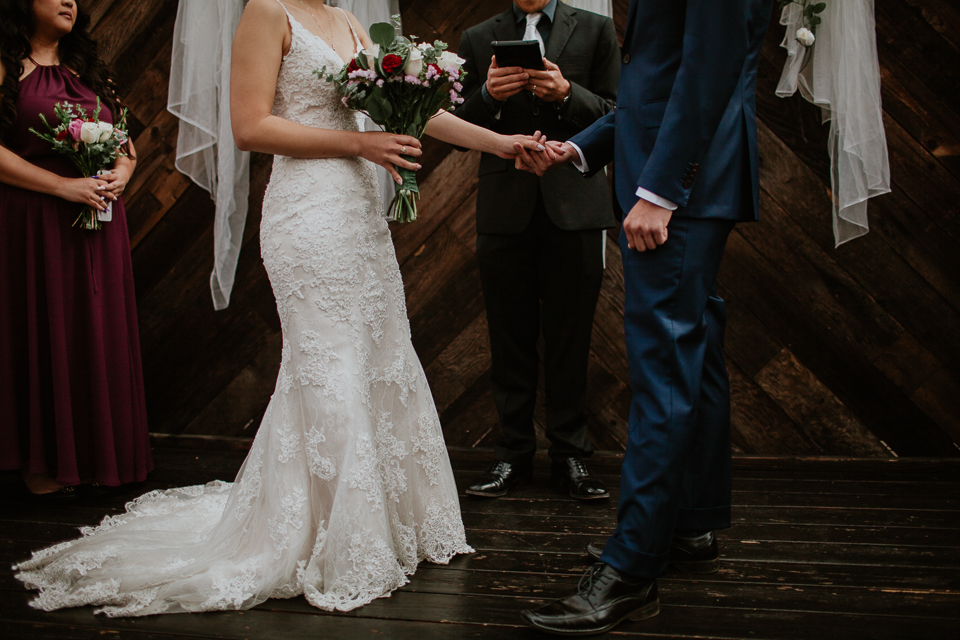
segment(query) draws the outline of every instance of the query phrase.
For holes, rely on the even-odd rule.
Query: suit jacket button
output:
[[[684,180],[682,185],[684,189],[689,189],[693,186],[694,178],[691,176],[687,176]]]
[[[629,54],[627,53],[628,54],[624,54],[622,60],[623,64],[627,64],[629,63],[631,58]]]
[[[532,110],[532,112],[534,116],[538,116],[540,112],[540,110],[538,106],[534,106]]]

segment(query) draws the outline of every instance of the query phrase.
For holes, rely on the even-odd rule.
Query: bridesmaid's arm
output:
[[[127,150],[127,155],[118,157],[115,161],[109,172],[103,176],[107,183],[103,191],[118,198],[123,192],[130,180],[135,169],[137,159],[135,150],[132,139],[126,142]]]
[[[245,9],[234,38],[231,67],[231,123],[236,144],[241,150],[262,152],[297,158],[314,158],[360,156],[387,168],[399,183],[401,178],[392,165],[398,165],[415,171],[419,166],[400,157],[402,152],[415,157],[421,154],[419,141],[412,137],[376,132],[352,132],[309,127],[272,115],[277,80],[284,55],[290,49],[291,33],[286,14],[281,6],[272,0],[251,0]],[[303,80],[310,82],[323,82],[311,76]]]
[[[4,147],[0,145],[0,182],[21,188],[51,195],[102,210],[106,208],[100,196],[104,196],[111,201],[117,199],[114,195],[106,193],[104,189],[105,181],[95,178],[66,178],[36,166]]]

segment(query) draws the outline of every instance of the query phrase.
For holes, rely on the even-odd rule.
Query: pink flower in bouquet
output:
[[[68,126],[68,132],[72,139],[79,142],[81,139],[80,135],[82,126],[85,122],[83,120],[78,118],[71,121]]]

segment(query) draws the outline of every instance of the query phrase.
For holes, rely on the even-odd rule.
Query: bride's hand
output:
[[[544,144],[548,139],[538,131],[531,136],[524,135],[500,136],[498,138],[497,146],[494,152],[498,157],[511,160],[515,159],[521,149],[525,149],[531,152],[537,153],[546,151]]]
[[[421,143],[416,137],[380,132],[366,132],[361,134],[361,147],[358,155],[370,161],[383,167],[390,173],[397,184],[402,184],[402,179],[395,166],[415,171],[421,168],[420,164],[408,161],[400,156],[417,157],[422,155]]]

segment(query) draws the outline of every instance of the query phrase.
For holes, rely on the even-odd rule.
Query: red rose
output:
[[[66,130],[62,130],[64,131],[59,132],[56,137],[57,141],[61,141],[65,140],[68,136],[68,131]]]
[[[347,69],[348,73],[351,73],[360,69],[360,68],[355,59],[354,59],[350,61]]]
[[[403,65],[403,59],[399,56],[395,54],[387,54],[382,61],[382,68],[387,74],[391,74]]]

